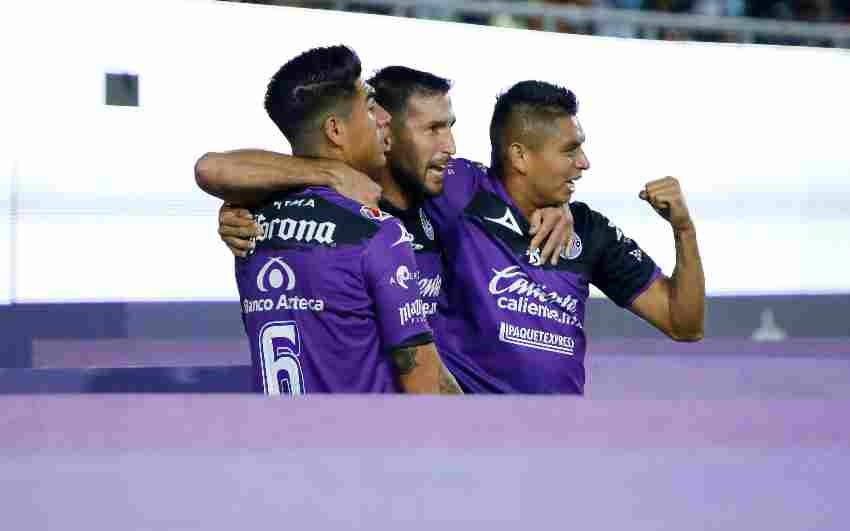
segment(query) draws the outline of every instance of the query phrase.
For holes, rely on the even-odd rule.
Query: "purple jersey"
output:
[[[380,208],[392,215],[402,222],[413,238],[412,246],[414,250],[417,264],[419,271],[419,275],[415,280],[419,287],[425,314],[433,329],[437,318],[437,308],[445,303],[442,294],[443,269],[441,247],[429,218],[422,207],[413,207],[406,210],[399,209],[387,201],[382,200],[379,204]]]
[[[415,280],[418,275],[410,234],[398,220],[376,209],[369,209],[326,188],[312,187],[299,193],[279,196],[254,211],[255,219],[263,231],[251,256],[236,261],[236,274],[242,306],[243,322],[250,341],[256,389],[272,395],[332,392],[400,392],[400,385],[387,353],[397,348],[428,343],[432,339]]]
[[[585,306],[591,282],[620,306],[626,306],[648,287],[660,272],[652,259],[603,216],[581,203],[569,204],[575,221],[573,243],[562,255],[558,265],[541,264],[538,255],[529,255],[529,223],[507,194],[498,178],[489,174],[485,167],[464,159],[454,159],[447,168],[444,194],[426,202],[426,210],[442,243],[446,267],[445,304],[435,338],[440,354],[463,388],[469,392],[520,393],[583,393],[585,378]]]

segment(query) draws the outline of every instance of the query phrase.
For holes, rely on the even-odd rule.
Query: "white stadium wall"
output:
[[[12,293],[12,274],[10,257],[12,256],[12,224],[10,203],[11,195],[11,175],[13,170],[8,162],[0,158],[0,281],[0,305],[5,305],[11,303]]]
[[[12,200],[14,193],[12,186],[13,176],[16,172],[15,159],[16,145],[14,141],[13,126],[14,119],[10,120],[12,110],[11,99],[4,90],[0,96],[0,305],[8,305],[12,299],[12,282],[13,231]]]
[[[453,79],[459,155],[486,162],[489,158],[488,123],[495,95],[518,80],[536,78],[566,85],[577,92],[591,166],[574,197],[602,211],[642,245],[670,273],[675,259],[669,227],[636,197],[645,182],[668,174],[680,177],[698,226],[709,294],[850,292],[850,277],[843,269],[850,260],[850,156],[844,126],[850,122],[850,53],[838,50],[620,40],[312,10],[193,1],[97,1],[18,3],[0,8],[5,27],[0,43],[13,57],[4,63],[0,134],[0,302],[194,300],[236,300],[232,261],[216,235],[217,200],[205,196],[194,186],[193,162],[204,152],[254,146],[288,152],[288,146],[264,113],[262,99],[267,80],[282,63],[309,47],[346,42],[360,54],[367,74],[389,64],[405,64]],[[139,75],[139,108],[104,106],[104,73],[131,72]],[[18,189],[14,215],[9,215],[11,189]]]

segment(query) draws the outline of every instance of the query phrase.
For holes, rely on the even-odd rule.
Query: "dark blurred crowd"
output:
[[[824,22],[846,24],[850,30],[850,0],[547,0],[543,4],[593,6],[681,14],[706,15],[724,17],[750,17],[770,20],[808,22]],[[557,31],[624,37],[646,37],[667,40],[694,40],[724,42],[736,42],[748,39],[746,35],[729,31],[702,31],[662,28],[652,32],[627,24],[614,24],[598,23],[574,27],[562,22],[558,26]],[[762,43],[825,46],[831,45],[829,41],[809,38],[805,39],[782,37],[757,37],[750,40]]]
[[[401,14],[413,17],[520,28],[620,37],[653,38],[667,40],[693,40],[719,42],[753,42],[775,44],[830,46],[835,45],[827,39],[797,38],[786,36],[755,36],[724,29],[698,30],[640,25],[632,22],[597,20],[593,22],[570,22],[566,20],[536,16],[523,17],[500,14],[489,16],[467,14],[462,11],[463,2],[446,2],[440,5],[403,9]],[[517,3],[536,5],[598,7],[666,13],[704,15],[724,17],[750,17],[766,20],[845,24],[850,31],[850,0],[507,0]],[[229,0],[242,2],[335,9],[342,5],[346,10],[379,14],[400,14],[398,9],[372,5],[367,1],[335,2],[330,0],[326,2],[287,0]]]

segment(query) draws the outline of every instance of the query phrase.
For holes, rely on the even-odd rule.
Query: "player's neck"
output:
[[[412,202],[408,195],[405,191],[392,176],[388,168],[380,173],[378,181],[382,188],[382,198],[400,210],[407,210],[412,206]]]
[[[537,208],[534,204],[531,198],[527,187],[524,182],[524,176],[510,172],[502,178],[502,183],[508,195],[513,201],[527,219],[530,219],[531,215]]]
[[[293,149],[293,155],[301,157],[340,161],[353,168],[357,169],[352,163],[346,155],[346,152],[341,148],[328,144],[322,144],[320,145],[312,146],[311,149],[302,148],[297,150]]]

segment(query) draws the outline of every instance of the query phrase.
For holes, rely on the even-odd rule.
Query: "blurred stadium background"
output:
[[[727,42],[839,47],[848,48],[847,26],[850,21],[850,4],[845,0],[496,0],[477,0],[458,2],[450,0],[332,0],[230,0],[235,2],[340,10],[517,28],[613,37],[690,41]]]
[[[560,2],[399,0],[259,2],[74,0],[0,5],[3,74],[0,128],[0,335],[0,482],[0,507],[17,529],[77,528],[217,529],[282,522],[312,528],[450,524],[553,527],[567,521],[595,529],[846,529],[850,514],[841,500],[850,465],[850,280],[845,266],[850,260],[850,159],[845,124],[850,123],[850,9],[840,0],[580,0]],[[452,78],[459,155],[488,161],[487,125],[495,94],[523,78],[542,78],[576,90],[593,166],[576,197],[610,216],[669,272],[673,262],[669,233],[635,198],[644,181],[667,174],[680,175],[698,226],[708,288],[706,340],[697,344],[674,344],[601,297],[590,300],[587,398],[426,400],[332,397],[280,404],[247,396],[249,362],[229,253],[216,238],[217,202],[195,189],[191,164],[206,151],[248,147],[289,150],[260,105],[266,81],[282,62],[312,45],[350,43],[370,71],[391,64],[408,64]],[[156,396],[149,393],[225,393],[229,396]],[[85,512],[99,498],[109,509]],[[123,393],[119,396],[82,396],[78,393]]]

